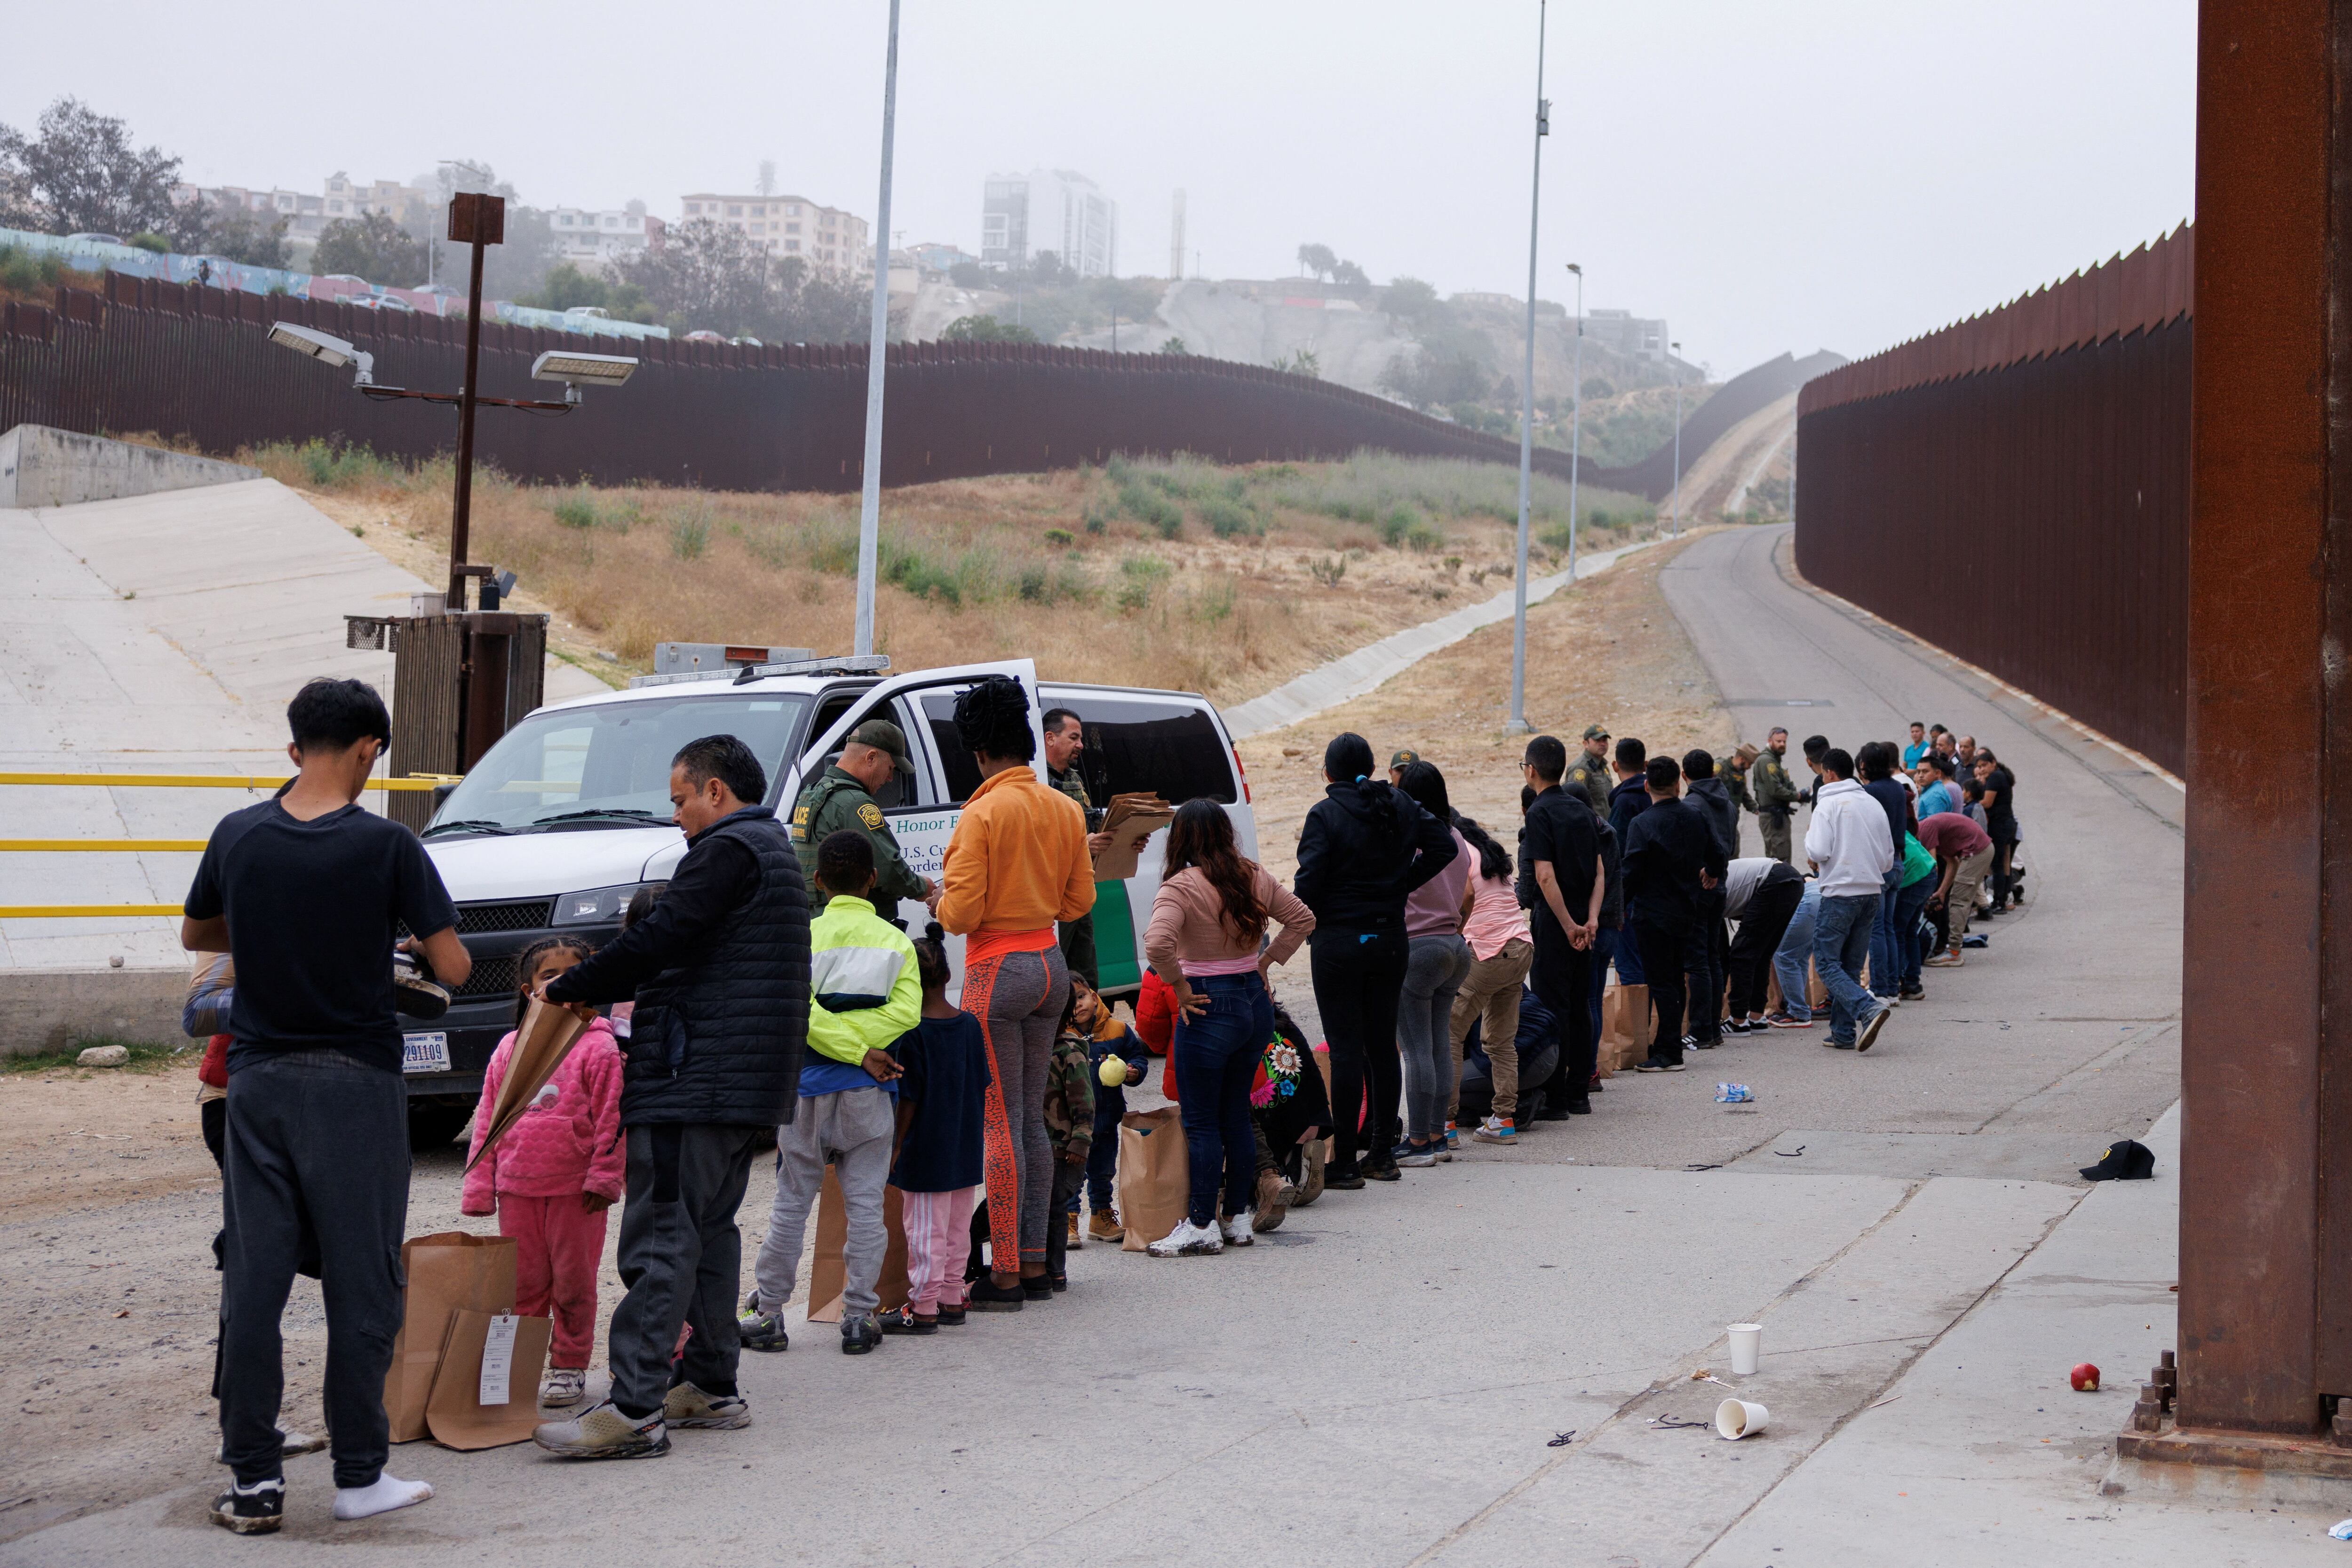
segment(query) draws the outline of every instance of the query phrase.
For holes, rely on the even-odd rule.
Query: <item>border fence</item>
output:
[[[2186,225],[2162,239],[2010,304],[1811,380],[1801,395],[1796,561],[1805,578],[1995,675],[2180,773],[2185,763],[2193,237]]]

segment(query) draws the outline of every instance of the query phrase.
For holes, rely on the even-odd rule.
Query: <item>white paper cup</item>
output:
[[[1758,1371],[1761,1330],[1760,1325],[1753,1323],[1733,1323],[1727,1329],[1732,1373],[1736,1375],[1752,1375]]]
[[[1769,1414],[1767,1407],[1761,1404],[1727,1397],[1718,1406],[1715,1418],[1715,1425],[1720,1437],[1728,1440],[1737,1440],[1763,1432],[1768,1425]]]

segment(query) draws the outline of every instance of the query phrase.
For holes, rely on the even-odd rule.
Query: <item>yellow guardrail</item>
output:
[[[275,791],[289,782],[285,776],[140,774],[0,772],[0,785],[211,788]],[[207,846],[203,839],[0,839],[0,852],[58,853],[108,852],[136,853],[201,853]],[[0,920],[107,918],[179,915],[184,911],[178,904],[135,904],[104,905],[58,904],[54,905],[0,905]],[[426,792],[457,781],[463,775],[415,775],[399,778],[371,778],[363,787],[377,792]]]

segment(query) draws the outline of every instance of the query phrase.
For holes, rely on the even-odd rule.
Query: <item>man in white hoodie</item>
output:
[[[1860,983],[1885,877],[1895,863],[1895,851],[1885,810],[1854,781],[1854,763],[1850,752],[1832,747],[1820,760],[1821,783],[1816,791],[1804,847],[1820,880],[1820,908],[1815,926],[1814,956],[1817,972],[1830,996],[1831,1035],[1824,1044],[1836,1048],[1867,1052],[1875,1042],[1892,1009],[1889,1003],[1874,997]]]

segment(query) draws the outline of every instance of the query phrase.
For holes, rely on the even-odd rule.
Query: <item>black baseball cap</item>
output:
[[[2080,1169],[2081,1177],[2088,1181],[2148,1179],[2153,1175],[2155,1162],[2152,1152],[2137,1141],[2123,1140],[2110,1146],[2097,1163]]]

